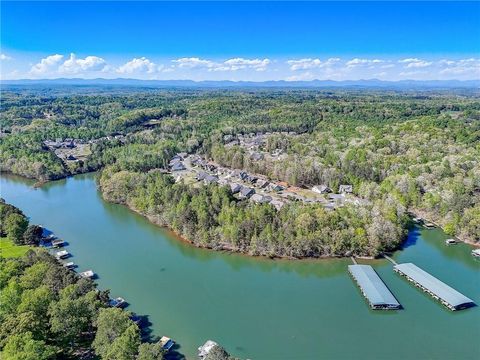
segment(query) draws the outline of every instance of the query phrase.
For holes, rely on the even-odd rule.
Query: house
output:
[[[242,187],[240,184],[236,183],[231,183],[230,185],[230,189],[232,193],[233,194],[237,194],[235,193],[241,192],[239,191],[243,188]]]
[[[331,190],[328,186],[324,185],[317,185],[312,187],[312,191],[313,191],[320,194],[330,193],[331,191]]]
[[[172,166],[183,161],[182,160],[180,157],[176,156],[172,158],[169,163],[169,166]]]
[[[256,183],[256,185],[257,187],[262,189],[266,188],[269,184],[269,182],[267,180],[263,179],[258,179]]]
[[[270,196],[266,196],[259,194],[253,194],[250,198],[250,200],[254,202],[259,204],[268,203],[272,201],[272,199]]]
[[[203,171],[201,171],[196,175],[196,179],[199,181],[201,181],[205,179],[209,174]]]
[[[271,191],[280,192],[278,191],[283,191],[285,188],[279,184],[273,183],[271,183],[269,187]]]
[[[339,188],[339,193],[352,193],[353,191],[353,186],[351,185],[340,185]]]
[[[244,186],[243,185],[239,193],[240,198],[248,198],[255,194],[255,190],[252,188],[251,188]]]
[[[206,185],[211,184],[218,183],[219,178],[217,176],[211,175],[207,175],[204,180],[204,182]]]
[[[255,183],[258,179],[258,177],[252,175],[248,175],[244,180],[245,181],[247,181],[251,183]]]
[[[182,162],[178,162],[174,164],[171,168],[172,171],[179,171],[186,170],[186,169],[183,163]]]
[[[235,171],[234,169],[232,176],[236,177],[242,180],[246,180],[249,175],[244,171],[236,169]]]
[[[66,160],[73,161],[77,160],[77,158],[71,154],[67,156]]]

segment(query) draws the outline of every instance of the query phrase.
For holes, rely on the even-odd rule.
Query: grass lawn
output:
[[[15,258],[23,256],[30,248],[31,250],[31,246],[25,245],[21,246],[15,245],[12,241],[7,239],[7,238],[2,237],[1,239],[0,237],[0,257],[7,258]]]

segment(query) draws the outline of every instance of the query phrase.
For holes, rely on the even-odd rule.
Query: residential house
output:
[[[242,198],[248,198],[255,194],[255,190],[252,188],[247,187],[243,185],[239,193],[239,197]]]
[[[312,191],[321,194],[330,193],[331,191],[331,190],[328,186],[324,185],[317,185],[312,187]]]
[[[339,188],[339,193],[352,193],[353,191],[353,186],[351,185],[340,185]]]
[[[182,162],[177,162],[172,166],[171,167],[171,171],[181,171],[186,170],[186,168]]]
[[[232,193],[233,194],[237,194],[235,193],[241,192],[239,191],[243,188],[242,187],[240,184],[236,183],[231,183],[230,185],[230,189]]]
[[[266,196],[259,194],[253,194],[250,198],[250,200],[254,202],[259,204],[268,203],[272,201],[272,197],[268,196]]]
[[[216,183],[218,183],[219,179],[217,176],[211,175],[207,175],[204,180],[204,182],[206,185]]]

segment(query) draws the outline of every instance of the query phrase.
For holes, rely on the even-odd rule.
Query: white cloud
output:
[[[189,58],[180,58],[172,61],[177,64],[179,68],[200,68],[205,67],[210,68],[214,66],[214,64],[212,61],[198,58],[199,57],[191,57]]]
[[[57,69],[57,67],[63,59],[64,57],[63,55],[55,54],[56,55],[51,55],[44,58],[38,63],[32,66],[30,70],[30,73],[35,76],[42,75],[44,75]]]
[[[75,54],[71,52],[70,58],[66,60],[63,64],[59,66],[58,71],[61,73],[76,74],[91,71],[99,71],[103,69],[106,65],[106,61],[102,58],[95,56],[88,56],[82,59],[81,58],[77,58]]]
[[[316,58],[315,59],[309,58],[303,58],[305,59],[292,60],[288,60],[286,64],[289,64],[292,71],[312,69],[317,68],[321,68],[331,66],[339,62],[341,60],[338,58],[330,58],[325,61],[321,61],[320,59]]]
[[[370,59],[354,58],[346,63],[347,67],[351,67],[349,68],[360,66],[364,66],[369,65],[369,66],[383,63],[386,61],[379,59]]]
[[[271,62],[270,59],[264,58],[266,59],[253,59],[237,58],[233,58],[227,60],[220,64],[212,68],[213,71],[235,71],[243,69],[252,69],[256,71],[265,71],[267,67]]]
[[[53,54],[31,64],[24,58],[2,62],[2,76],[6,78],[55,78],[68,76],[88,78],[95,77],[115,78],[120,74],[139,79],[190,79],[199,81],[204,80],[251,80],[255,81],[276,80],[311,80],[315,79],[350,80],[377,78],[388,80],[412,79],[417,80],[445,80],[454,79],[463,80],[480,79],[480,58],[449,58],[438,59],[426,57],[420,58],[413,56],[381,59],[360,57],[344,59],[334,57],[322,59],[317,57],[282,59],[233,57],[224,59],[212,58],[189,57],[157,60],[144,57],[108,61],[102,57],[94,56],[78,57],[74,54],[67,55]],[[5,54],[0,54],[0,60],[11,58]]]
[[[9,56],[3,53],[1,53],[0,56],[0,60],[5,61],[12,60],[12,57]]]
[[[431,62],[423,60],[416,58],[407,58],[405,59],[399,60],[399,63],[403,63],[405,64],[405,68],[422,68],[427,67],[433,64],[433,62]]]
[[[145,57],[139,58],[134,58],[118,68],[117,72],[122,74],[145,73],[151,74],[161,69],[164,66],[157,67],[157,65]]]
[[[480,78],[480,59],[472,58],[468,59],[462,59],[454,61],[452,60],[440,60],[439,62],[440,66],[444,67],[440,72],[440,74],[447,75],[470,75],[474,78]]]

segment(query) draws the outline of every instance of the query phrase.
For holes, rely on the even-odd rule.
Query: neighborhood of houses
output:
[[[290,202],[299,201],[306,203],[320,203],[327,209],[332,210],[349,202],[358,205],[367,203],[367,201],[353,195],[353,186],[348,184],[340,185],[338,193],[334,193],[327,185],[317,185],[309,189],[304,189],[290,185],[282,181],[273,181],[262,175],[252,174],[242,170],[223,167],[196,154],[178,153],[171,160],[169,164],[170,170],[176,182],[183,181],[187,183],[197,184],[227,186],[236,197],[241,200],[248,200],[257,204],[269,203],[279,210],[286,204]]]
[[[176,182],[183,181],[197,186],[201,184],[207,185],[212,184],[229,187],[234,196],[241,200],[247,200],[260,204],[269,203],[279,211],[285,204],[297,201],[305,203],[320,203],[325,209],[330,210],[343,206],[347,203],[351,203],[355,205],[367,205],[368,201],[353,195],[353,186],[349,184],[343,184],[339,186],[338,193],[334,193],[327,185],[322,184],[316,185],[309,189],[293,186],[283,181],[274,181],[262,175],[253,174],[241,169],[233,169],[224,167],[197,154],[177,153],[169,163],[169,169]],[[224,135],[223,141],[226,147],[235,145],[243,147],[250,155],[253,160],[263,160],[274,161],[280,159],[285,155],[281,149],[270,152],[264,151],[264,147],[269,136],[280,134],[286,136],[297,136],[296,132],[283,132],[281,133],[258,133],[230,135]],[[66,163],[84,160],[91,154],[91,145],[104,140],[117,140],[124,143],[129,135],[115,135],[87,141],[69,138],[44,141],[44,145]]]
[[[85,160],[91,153],[91,145],[99,142],[105,140],[111,140],[116,139],[122,142],[124,142],[126,138],[124,135],[116,135],[114,136],[108,136],[92,140],[86,141],[81,139],[65,138],[67,139],[45,140],[43,143],[45,147],[54,152],[56,156],[66,163],[76,162]]]

